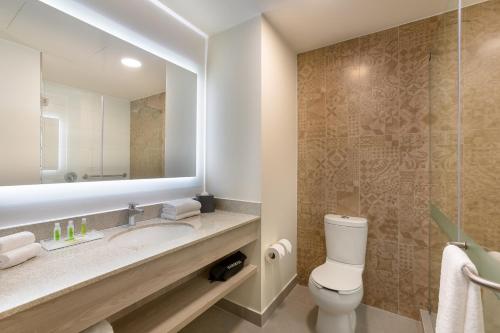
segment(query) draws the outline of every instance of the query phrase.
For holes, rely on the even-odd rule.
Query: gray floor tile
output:
[[[262,328],[254,325],[240,318],[217,307],[213,307],[207,311],[181,331],[181,333],[269,333],[273,332],[294,333],[314,333],[314,329],[317,313],[317,309],[307,287],[303,286],[296,286],[282,303],[271,316],[267,323]],[[357,310],[357,322],[356,333],[420,333],[420,322],[385,311],[365,305],[361,305]]]

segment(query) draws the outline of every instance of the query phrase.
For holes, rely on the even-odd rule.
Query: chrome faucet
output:
[[[128,210],[128,226],[135,226],[136,224],[135,218],[136,216],[137,215],[145,213],[143,208],[138,208],[137,205],[139,204],[135,203],[129,203]]]

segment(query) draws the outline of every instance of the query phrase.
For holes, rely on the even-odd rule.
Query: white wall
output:
[[[40,55],[39,51],[5,40],[0,39],[0,53],[1,57],[0,66],[0,184],[5,185],[40,183]]]
[[[209,43],[207,70],[207,140],[206,144],[207,154],[207,190],[218,197],[260,202],[261,198],[261,164],[260,107],[261,73],[260,68],[261,24],[260,16],[210,38]],[[260,276],[256,275],[227,297],[231,301],[257,311],[261,309],[261,295]],[[260,241],[247,247],[243,250],[249,258],[249,262],[261,267]]]
[[[103,175],[113,175],[126,173],[128,178],[130,175],[130,102],[124,99],[110,96],[104,96],[104,116],[103,159]]]
[[[267,21],[262,19],[262,102],[261,106],[262,158],[262,222],[261,239],[262,253],[272,244],[282,238],[288,238],[292,243],[294,250],[291,256],[284,257],[279,264],[272,265],[264,261],[262,265],[261,277],[262,281],[262,309],[264,310],[296,274],[297,270],[297,154],[297,68],[296,53],[288,46]]]
[[[297,99],[296,84],[297,80],[296,55],[263,18],[257,17],[227,31],[218,34],[209,40],[207,103],[207,189],[218,197],[241,200],[262,202],[262,212],[260,238],[257,242],[243,249],[252,264],[258,265],[259,270],[258,281],[252,279],[226,297],[231,301],[261,313],[296,275],[297,208],[296,204],[297,182]],[[281,238],[289,238],[295,249],[292,255],[285,258],[279,264],[268,265],[262,256],[267,247]]]
[[[166,123],[165,128],[165,177],[191,177],[196,175],[196,148],[197,138],[196,115],[197,78],[195,74],[171,63],[167,63],[166,68],[166,88],[165,109],[166,115],[165,119]]]
[[[59,120],[61,138],[59,148],[59,165],[57,170],[43,171],[42,180],[43,184],[64,182],[65,173],[72,172],[78,174],[78,181],[84,181],[84,175],[99,175],[102,167],[104,174],[121,174],[130,172],[130,102],[124,99],[110,96],[104,96],[104,105],[102,104],[102,95],[98,93],[68,86],[52,82],[44,81],[43,95],[47,98],[47,104],[43,109],[43,115]],[[101,130],[104,123],[104,138]],[[104,120],[102,110],[104,106]],[[45,143],[45,133],[43,139]]]
[[[102,121],[101,114],[101,95],[97,93],[83,90],[52,82],[43,81],[43,95],[47,100],[47,105],[43,107],[43,115],[59,119],[61,137],[59,151],[60,162],[58,170],[42,172],[42,183],[57,183],[64,182],[64,175],[68,172],[75,172],[78,176],[80,182],[85,173],[94,174],[100,172],[101,158],[101,125]]]
[[[207,154],[207,188],[219,197],[234,199],[261,202],[261,159],[260,148],[261,144],[260,121],[260,92],[261,88],[260,53],[261,35],[260,18],[255,18],[236,27],[210,38],[209,45],[207,75],[207,140],[206,144]]]

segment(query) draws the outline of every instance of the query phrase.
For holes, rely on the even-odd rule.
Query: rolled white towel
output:
[[[104,320],[92,326],[81,332],[82,333],[112,333],[114,332],[112,327],[108,321],[106,320]]]
[[[166,214],[177,215],[188,213],[194,211],[201,210],[201,203],[193,199],[189,198],[183,198],[185,199],[180,199],[168,201],[163,204],[162,212]]]
[[[41,249],[41,245],[38,243],[33,243],[16,249],[6,252],[0,254],[0,269],[6,269],[24,262],[40,254]]]
[[[35,236],[32,232],[25,231],[9,235],[4,237],[0,237],[0,253],[7,252],[15,249],[35,242]]]
[[[167,214],[163,213],[161,214],[161,218],[171,220],[179,220],[194,216],[199,215],[201,214],[200,210],[196,210],[198,211],[193,211],[182,214],[175,215],[171,214]]]

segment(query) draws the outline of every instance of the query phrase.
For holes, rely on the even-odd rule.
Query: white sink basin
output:
[[[170,224],[155,224],[136,227],[112,236],[108,241],[114,245],[124,247],[136,250],[148,246],[153,246],[182,238],[191,235],[195,229],[191,225],[180,223],[172,223]]]

